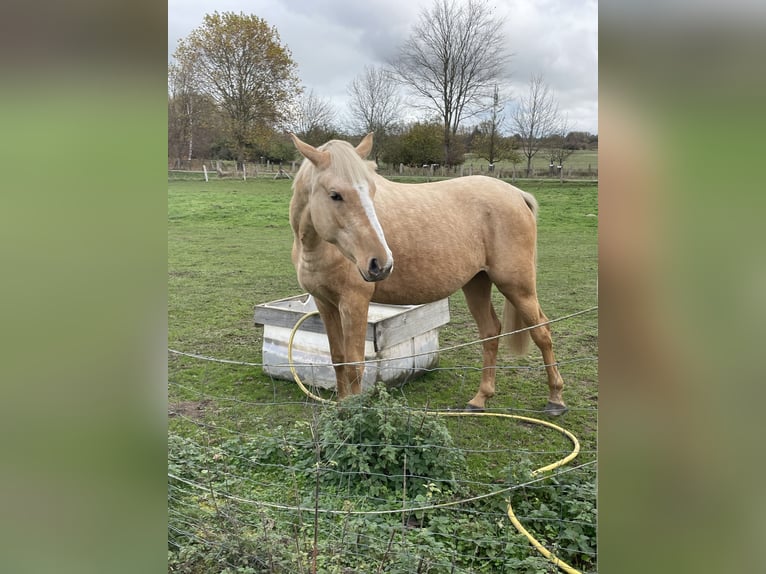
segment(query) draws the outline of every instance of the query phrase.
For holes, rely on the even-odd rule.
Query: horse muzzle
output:
[[[364,280],[368,282],[376,282],[387,278],[393,269],[393,259],[389,257],[387,261],[383,264],[376,258],[371,258],[368,262],[366,270],[360,267],[360,272]]]

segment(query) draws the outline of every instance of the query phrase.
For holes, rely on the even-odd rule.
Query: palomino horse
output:
[[[478,391],[468,404],[468,409],[484,410],[487,399],[495,395],[495,375],[498,340],[502,328],[490,301],[493,283],[505,297],[504,333],[547,322],[536,296],[536,200],[531,195],[497,179],[481,176],[468,176],[440,182],[410,185],[391,182],[376,174],[374,162],[364,161],[372,148],[373,134],[369,133],[356,148],[344,141],[332,140],[316,148],[291,135],[298,150],[306,158],[295,177],[289,217],[294,234],[292,257],[300,285],[313,296],[328,335],[339,399],[360,393],[369,302],[389,304],[422,304],[442,299],[462,288],[482,339],[491,338],[483,343],[483,371]],[[544,324],[507,337],[515,354],[523,354],[530,336],[541,351],[548,377],[549,396],[545,411],[553,416],[567,411],[562,396],[563,382],[556,365],[549,326]]]

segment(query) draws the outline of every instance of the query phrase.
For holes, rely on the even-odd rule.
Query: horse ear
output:
[[[360,143],[355,149],[359,156],[364,159],[368,156],[371,151],[373,146],[373,142],[374,132],[369,132],[363,139]]]
[[[295,134],[291,133],[290,135],[293,140],[294,144],[300,153],[314,164],[318,169],[323,169],[330,165],[330,154],[326,151],[321,151],[314,147],[300,140]]]

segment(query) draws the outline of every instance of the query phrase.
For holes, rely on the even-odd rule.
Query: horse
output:
[[[479,390],[464,408],[477,411],[485,411],[486,401],[495,395],[496,363],[501,329],[514,355],[525,354],[530,337],[543,354],[549,393],[544,412],[555,417],[567,411],[562,395],[564,384],[557,367],[548,320],[539,304],[536,292],[537,242],[537,201],[532,195],[497,179],[484,176],[468,176],[437,182],[406,184],[392,182],[377,174],[375,163],[365,160],[373,146],[373,133],[368,133],[356,147],[345,141],[331,140],[317,148],[302,141],[294,134],[289,134],[304,160],[294,178],[288,217],[294,234],[292,259],[300,286],[313,296],[328,337],[339,400],[361,392],[368,309],[370,302],[399,305],[424,304],[446,298],[461,288],[483,341],[483,366]],[[490,300],[493,283],[505,298],[502,325]]]

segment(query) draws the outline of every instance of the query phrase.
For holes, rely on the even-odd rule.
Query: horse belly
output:
[[[467,181],[451,180],[436,188],[437,184],[426,184],[434,187],[399,186],[389,191],[387,197],[381,194],[378,215],[394,260],[394,269],[389,277],[376,284],[372,301],[390,304],[422,304],[445,298],[460,289],[479,272],[488,271],[498,249],[505,250],[506,246],[496,245],[498,238],[508,235],[508,227],[517,224],[514,213],[519,207],[520,197],[509,193],[505,187],[497,188],[496,180]]]

